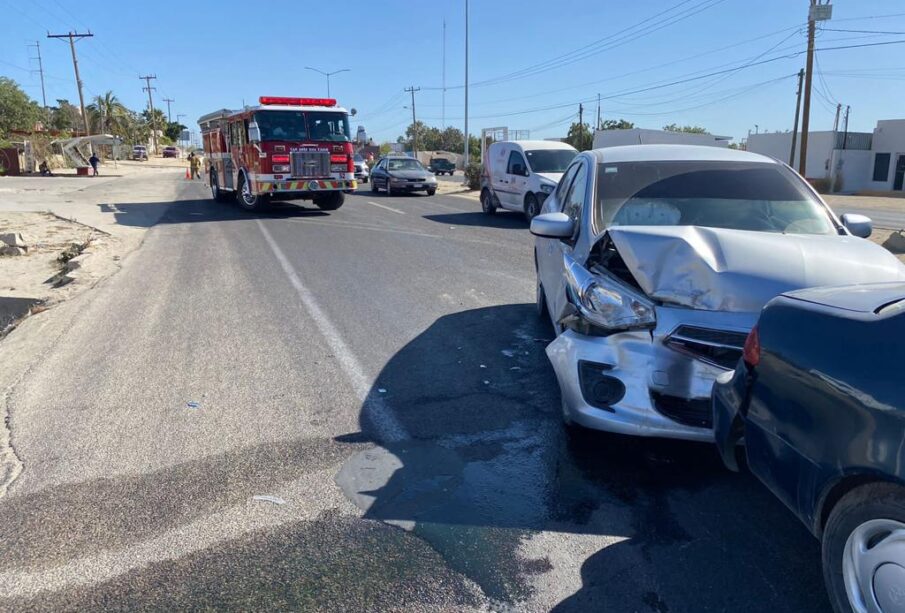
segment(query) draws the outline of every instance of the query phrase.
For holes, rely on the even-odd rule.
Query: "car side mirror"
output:
[[[261,135],[259,125],[253,122],[249,124],[248,130],[249,142],[256,143],[261,141]]]
[[[574,233],[574,221],[566,214],[559,212],[539,214],[533,218],[530,225],[530,232],[534,235],[539,237],[559,239],[567,239],[572,237]]]
[[[868,217],[863,215],[847,213],[841,216],[841,220],[846,229],[853,235],[862,238],[868,238],[872,233],[872,220]]]

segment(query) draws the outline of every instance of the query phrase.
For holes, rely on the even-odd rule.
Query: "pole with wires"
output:
[[[804,69],[801,69],[798,74],[798,83],[794,121],[792,133],[792,141],[789,162],[789,166],[794,168],[795,162],[796,142],[798,130],[801,105],[802,89],[804,73]]]
[[[413,148],[414,157],[417,159],[418,153],[418,143],[417,139],[418,133],[418,129],[416,121],[415,98],[415,92],[420,91],[420,87],[416,88],[413,86],[405,88],[404,92],[411,93],[411,98],[412,102],[411,106],[412,114],[412,126]]]
[[[85,136],[90,135],[90,129],[89,122],[85,107],[83,93],[83,84],[80,76],[75,48],[75,42],[84,38],[89,38],[94,36],[90,31],[86,33],[70,32],[66,34],[47,34],[47,38],[53,38],[60,39],[67,38],[69,41],[76,80],[79,97],[81,113],[85,130]]]
[[[465,4],[465,67],[464,100],[464,169],[467,182],[469,160],[469,148],[468,105],[469,83],[469,74],[468,70],[469,64],[468,60],[469,54],[469,19],[468,14],[469,0],[464,0]]]

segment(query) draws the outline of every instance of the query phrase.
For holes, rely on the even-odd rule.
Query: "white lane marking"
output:
[[[372,382],[365,370],[336,328],[319,305],[313,294],[304,284],[293,266],[260,219],[256,221],[267,243],[319,330],[326,340],[357,395],[367,409],[367,416],[373,423],[381,439],[386,443],[399,442],[410,437],[384,400],[376,394],[371,394]]]
[[[382,204],[375,202],[371,201],[367,201],[367,203],[386,210],[399,214],[404,215],[404,212]]]

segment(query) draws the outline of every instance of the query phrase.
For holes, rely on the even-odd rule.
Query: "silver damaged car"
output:
[[[780,162],[760,155],[722,148],[673,145],[641,145],[592,150],[577,156],[531,226],[535,239],[538,313],[550,315],[558,336],[546,349],[560,386],[565,422],[618,433],[709,441],[713,440],[710,395],[715,377],[735,367],[742,353],[744,341],[765,302],[781,293],[799,288],[905,280],[905,266],[883,248],[864,239],[871,234],[871,219],[858,215],[836,216],[800,176]]]

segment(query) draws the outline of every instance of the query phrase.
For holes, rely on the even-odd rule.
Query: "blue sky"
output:
[[[439,127],[443,121],[442,62],[442,22],[446,19],[446,124],[463,128],[464,1],[377,0],[332,2],[135,1],[88,4],[66,0],[0,0],[0,74],[16,79],[33,98],[40,100],[40,87],[28,43],[41,42],[48,98],[78,101],[67,42],[45,39],[46,31],[91,30],[96,36],[77,43],[86,98],[110,90],[136,110],[147,105],[138,74],[157,74],[155,104],[165,110],[164,97],[175,99],[171,111],[194,129],[196,117],[215,109],[253,103],[260,95],[326,95],[325,78],[303,68],[310,65],[325,70],[352,69],[331,79],[332,94],[345,106],[359,110],[359,120],[376,140],[394,140],[410,121],[408,86],[422,87],[416,98],[419,119]],[[586,119],[596,115],[596,95],[601,94],[604,119],[624,117],[643,127],[659,128],[668,123],[693,124],[739,139],[758,126],[761,131],[790,130],[794,113],[795,73],[804,66],[806,0],[470,0],[470,132],[493,126],[532,130],[532,137],[562,136],[584,100]],[[817,52],[819,69],[812,106],[812,129],[831,129],[836,102],[852,106],[850,130],[871,130],[877,119],[905,118],[905,43]],[[905,41],[905,0],[835,0],[833,18],[818,35],[817,48]],[[723,73],[665,87],[661,85],[719,71]]]

